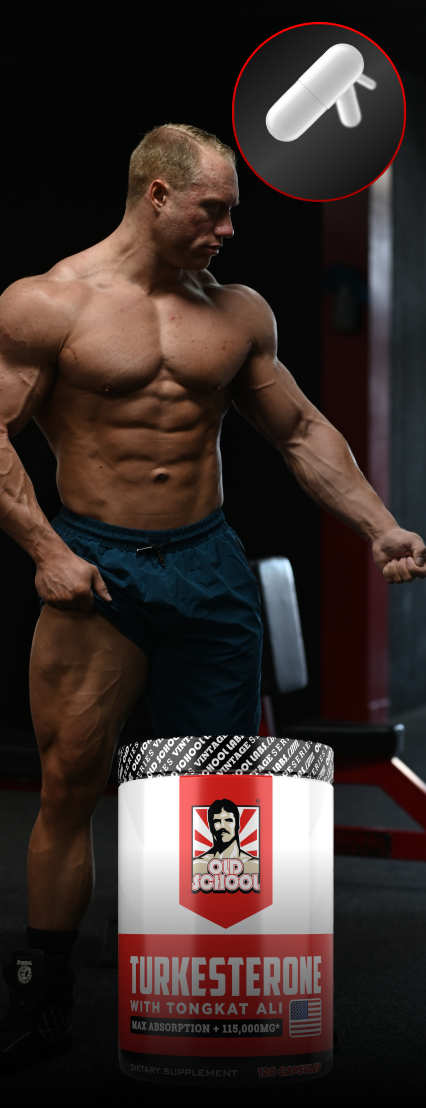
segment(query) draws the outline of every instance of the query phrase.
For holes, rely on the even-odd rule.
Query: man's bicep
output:
[[[43,314],[35,311],[31,298],[22,293],[20,283],[7,290],[0,299],[0,424],[13,436],[26,425],[38,409],[49,391],[54,378],[54,342],[47,326],[43,327]]]
[[[238,411],[265,436],[280,445],[281,439],[290,437],[294,427],[303,416],[308,401],[285,366],[279,361],[277,353],[277,329],[274,315],[266,300],[247,288],[246,292],[252,338],[250,350],[245,362],[233,382],[233,402]]]
[[[238,411],[267,438],[279,447],[289,440],[306,416],[311,405],[299,388],[287,368],[279,362],[273,350],[252,355],[235,379],[233,394],[233,402]]]
[[[31,368],[25,365],[11,365],[9,359],[5,359],[0,352],[0,378],[1,382],[0,397],[0,427],[7,430],[11,438],[25,427],[36,413],[48,392],[53,375],[36,367]]]

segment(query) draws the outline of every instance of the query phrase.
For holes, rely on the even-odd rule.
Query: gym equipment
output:
[[[250,566],[256,577],[260,594],[262,619],[264,630],[264,643],[262,659],[262,696],[277,693],[283,694],[306,686],[308,682],[307,668],[296,593],[293,573],[290,561],[282,556],[250,562]]]
[[[295,586],[292,568],[288,559],[283,557],[276,557],[249,562],[257,581],[261,604],[261,613],[264,632],[261,685],[262,709],[259,734],[263,736],[275,734],[276,730],[271,695],[276,694],[283,694],[305,687],[308,682],[308,675]]]
[[[334,780],[336,784],[347,783],[379,786],[420,824],[424,831],[412,831],[387,828],[335,825],[335,853],[393,859],[426,860],[426,785],[398,756],[403,752],[405,728],[402,724],[377,724],[319,720],[314,722],[286,726],[285,735],[304,741],[328,743],[333,749],[335,756]],[[262,664],[262,718],[260,734],[275,731],[271,695],[302,687],[308,682],[296,593],[290,563],[285,558],[274,558],[251,563],[259,583],[265,636]]]

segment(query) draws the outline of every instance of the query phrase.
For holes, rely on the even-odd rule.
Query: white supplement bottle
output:
[[[185,736],[132,744],[121,749],[119,771],[119,1060],[122,1071],[135,1079],[183,1085],[283,1087],[325,1075],[333,1062],[333,751],[327,745],[293,739],[245,736]]]

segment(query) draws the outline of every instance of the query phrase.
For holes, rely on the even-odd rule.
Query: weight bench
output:
[[[410,860],[426,860],[426,785],[399,757],[404,748],[405,727],[401,724],[383,725],[319,720],[286,727],[284,735],[304,741],[323,742],[333,747],[335,755],[335,784],[344,783],[379,786],[422,827],[424,831],[410,831],[381,827],[335,826],[335,854]],[[259,734],[276,734],[271,697],[276,694],[289,692],[306,686],[308,680],[299,613],[292,569],[287,558],[271,558],[250,563],[259,585],[264,631],[264,646],[262,664],[262,716]]]

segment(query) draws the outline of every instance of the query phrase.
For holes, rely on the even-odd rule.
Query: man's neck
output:
[[[215,853],[221,858],[232,858],[239,857],[239,849],[236,840],[232,840],[234,841],[222,850],[220,850],[220,846]]]
[[[140,287],[149,295],[161,287],[180,284],[184,279],[185,271],[176,267],[165,261],[143,216],[139,211],[135,213],[126,211],[122,222],[113,233],[99,245],[105,262],[108,267]]]

